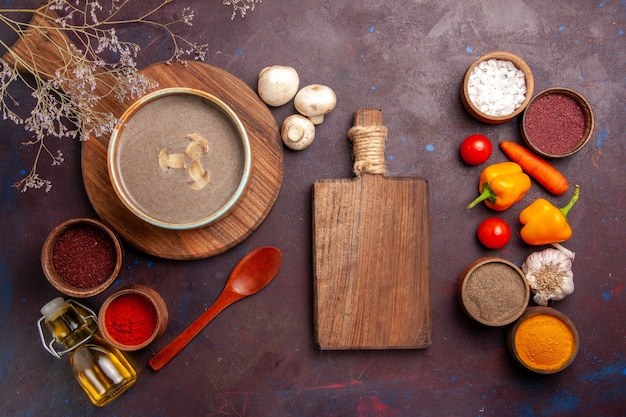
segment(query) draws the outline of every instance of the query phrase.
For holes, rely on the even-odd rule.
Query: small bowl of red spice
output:
[[[117,277],[121,269],[123,258],[123,248],[120,239],[110,228],[100,221],[89,218],[74,218],[66,221],[55,227],[49,234],[44,242],[41,253],[41,263],[44,274],[50,283],[58,290],[66,295],[77,298],[89,297],[100,293],[109,287]]]
[[[100,333],[112,345],[123,351],[132,351],[141,349],[147,346],[163,334],[168,323],[168,312],[166,304],[160,295],[152,288],[142,285],[131,285],[120,290],[111,295],[102,305],[98,317],[98,322]]]
[[[582,95],[575,91],[567,88],[556,87],[542,91],[531,100],[523,114],[520,126],[522,136],[527,145],[536,153],[547,158],[562,158],[576,153],[586,145],[592,135],[594,127],[594,117],[590,104]]]

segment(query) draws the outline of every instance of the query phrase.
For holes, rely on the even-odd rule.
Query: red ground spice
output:
[[[145,342],[153,333],[157,324],[157,315],[156,310],[148,298],[140,294],[124,294],[115,298],[109,305],[105,314],[105,326],[110,336],[121,344],[129,346],[134,346]]]
[[[57,240],[52,251],[52,260],[54,268],[61,279],[71,286],[78,288],[94,288],[109,278],[115,269],[116,261],[116,252],[114,244],[109,235],[104,231],[96,227],[86,224],[80,224],[67,229]]]
[[[573,150],[581,140],[585,129],[585,122],[583,113],[579,105],[570,97],[562,94],[554,93],[544,95],[533,101],[532,105],[527,109],[524,117],[526,135],[528,139],[535,147],[548,154],[555,155],[565,154]]]

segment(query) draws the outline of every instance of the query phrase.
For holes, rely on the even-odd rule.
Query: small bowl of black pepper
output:
[[[473,262],[465,269],[458,282],[458,300],[464,312],[471,318],[483,325],[497,327],[508,325],[518,319],[524,312],[529,304],[530,290],[524,274],[519,268],[509,261],[496,257],[484,257]]]
[[[123,247],[119,238],[113,230],[99,220],[88,218],[74,218],[61,223],[52,230],[44,242],[41,253],[41,263],[44,274],[49,282],[63,294],[77,298],[83,298],[93,296],[106,290],[115,280],[120,272],[123,260]]]

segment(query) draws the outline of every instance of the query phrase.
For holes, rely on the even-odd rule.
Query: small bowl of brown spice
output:
[[[44,242],[41,253],[41,263],[44,274],[50,283],[58,290],[68,296],[79,298],[89,297],[100,293],[109,287],[117,277],[121,269],[123,258],[123,251],[122,244],[118,236],[107,226],[98,220],[87,218],[74,218],[66,221],[55,227],[50,233]]]
[[[584,97],[576,91],[565,88],[550,88],[539,93],[532,99],[523,114],[520,126],[522,136],[527,145],[536,153],[547,158],[562,158],[576,153],[586,145],[592,135],[594,127],[594,116],[590,105]]]
[[[530,289],[522,271],[512,263],[504,259],[496,257],[486,257],[477,260],[468,266],[462,274],[458,287],[458,296],[461,307],[468,316],[482,324],[489,326],[504,326],[517,320],[524,312],[527,307],[530,296]]]

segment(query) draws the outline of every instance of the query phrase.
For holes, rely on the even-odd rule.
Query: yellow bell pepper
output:
[[[482,171],[479,182],[479,191],[480,195],[468,205],[467,209],[470,209],[482,201],[489,207],[497,211],[504,211],[522,199],[531,186],[531,182],[530,177],[523,172],[521,167],[517,163],[511,162],[505,162],[490,165]]]
[[[533,245],[542,245],[562,242],[569,239],[572,235],[572,230],[567,221],[567,216],[570,210],[579,198],[579,186],[576,185],[573,195],[569,203],[564,207],[560,209],[556,207],[543,198],[539,198],[521,212],[519,216],[520,222],[525,225],[520,232],[521,237],[524,242]]]

